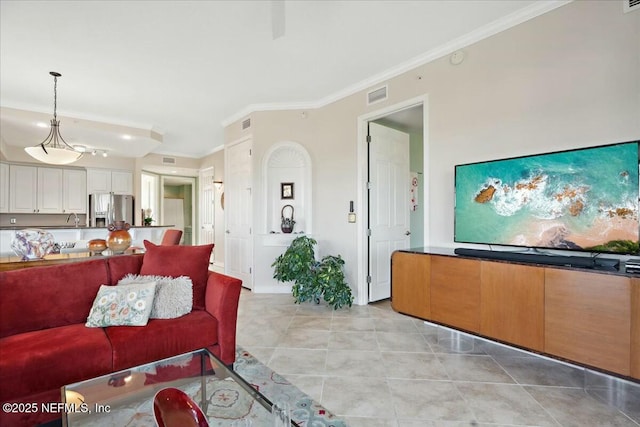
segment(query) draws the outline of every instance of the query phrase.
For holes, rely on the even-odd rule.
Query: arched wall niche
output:
[[[301,144],[291,141],[283,141],[275,144],[265,153],[263,164],[263,191],[266,209],[263,227],[265,234],[281,234],[281,213],[284,206],[289,205],[293,207],[295,225],[292,233],[297,233],[311,234],[313,226],[312,219],[312,170],[311,159],[308,152]],[[282,184],[293,183],[293,198],[283,199],[281,194]]]

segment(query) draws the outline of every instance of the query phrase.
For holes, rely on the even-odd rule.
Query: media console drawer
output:
[[[624,375],[630,375],[631,304],[631,279],[624,277],[600,274],[596,281],[593,274],[584,272],[545,268],[545,352],[592,366],[594,366]]]
[[[432,320],[471,332],[480,333],[480,263],[474,260],[459,259],[454,257],[438,256],[432,255],[431,260],[431,308]]]
[[[392,301],[392,308],[396,311],[425,319],[431,319],[431,314],[430,309],[431,305],[430,298],[430,257],[425,255],[408,253],[394,252],[391,259]]]
[[[544,343],[544,270],[538,267],[500,262],[481,261],[481,326],[480,333],[485,336],[493,338],[537,351],[543,351]]]

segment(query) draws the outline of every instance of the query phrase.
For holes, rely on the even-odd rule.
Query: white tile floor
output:
[[[354,427],[497,426],[640,426],[640,385],[526,353],[423,322],[394,312],[388,301],[334,311],[323,305],[307,304],[295,305],[290,294],[255,294],[243,289],[239,306],[237,342],[256,357]]]

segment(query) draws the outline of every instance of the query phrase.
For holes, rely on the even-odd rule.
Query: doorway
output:
[[[215,195],[216,189],[216,185],[214,181],[214,168],[211,167],[200,170],[199,178],[199,202],[200,213],[199,218],[200,224],[199,245],[211,244],[215,244],[215,203],[216,199]],[[210,267],[214,264],[215,260],[216,247],[214,247],[209,260]]]
[[[253,219],[252,210],[253,206],[252,199],[253,172],[252,161],[252,139],[250,137],[225,145],[225,186],[229,196],[225,202],[225,274],[241,279],[243,287],[253,290],[253,236],[252,227]]]
[[[159,200],[160,190],[159,185],[160,179],[159,175],[150,173],[143,171],[141,175],[141,199],[140,204],[142,212],[141,214],[143,223],[144,224],[145,219],[149,219],[149,225],[159,225],[160,215],[160,204]]]
[[[428,241],[428,193],[425,180],[427,165],[428,146],[427,141],[427,96],[417,98],[359,117],[358,172],[358,205],[366,212],[358,229],[358,295],[356,303],[361,305],[390,297],[390,257],[393,250],[425,246]],[[398,133],[408,135],[408,174],[399,171],[402,167],[398,162],[387,159],[381,163],[379,157],[385,158],[396,154],[399,149],[392,141]],[[371,144],[367,144],[367,137],[372,126],[390,135],[385,152],[371,152]],[[376,231],[382,223],[392,220],[394,227],[382,227],[383,232],[392,232],[396,234],[384,236],[380,239],[380,230]],[[376,171],[381,165],[388,179],[378,178],[379,183],[371,183],[371,179],[376,180]],[[395,168],[401,176],[395,182],[388,173],[387,168]],[[395,206],[394,218],[386,218],[390,206]],[[402,224],[406,217],[409,224]],[[379,211],[382,206],[383,212]]]
[[[161,176],[161,192],[162,196],[160,200],[161,219],[160,220],[162,225],[171,225],[175,228],[183,231],[182,238],[180,244],[185,245],[193,245],[195,241],[194,230],[193,226],[196,222],[196,213],[193,207],[196,201],[196,179],[192,177]]]
[[[369,122],[368,143],[368,162],[369,166],[368,181],[368,248],[369,256],[368,285],[369,302],[390,298],[391,294],[389,259],[393,251],[408,248],[410,239],[409,208],[409,189],[410,173],[409,169],[410,141],[409,133],[397,130],[373,121]]]

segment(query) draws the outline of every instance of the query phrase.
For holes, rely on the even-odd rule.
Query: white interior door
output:
[[[215,186],[213,182],[214,178],[214,168],[208,168],[200,171],[200,225],[199,244],[203,245],[215,243]],[[216,247],[211,254],[210,263],[215,262],[215,255]]]
[[[225,274],[241,279],[245,288],[253,289],[253,279],[252,275],[253,267],[252,220],[252,185],[251,140],[245,140],[229,146],[225,151],[225,219],[226,223],[225,256]]]
[[[374,123],[369,123],[370,142],[369,147],[369,227],[370,231],[369,244],[369,301],[376,301],[390,297],[391,290],[390,273],[390,259],[393,251],[409,247],[410,239],[409,205],[410,201],[409,134]]]

